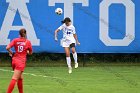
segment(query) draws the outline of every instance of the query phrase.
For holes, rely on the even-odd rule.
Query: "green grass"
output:
[[[112,66],[114,65],[109,66],[99,65],[101,66],[85,67],[80,67],[77,69],[73,69],[73,73],[72,74],[68,74],[67,69],[66,67],[27,67],[25,71],[25,73],[29,73],[37,75],[44,75],[42,76],[35,76],[28,74],[24,74],[24,93],[140,93],[140,66]],[[6,89],[7,89],[9,82],[13,73],[9,71],[2,71],[0,70],[0,93],[5,93]],[[0,67],[0,69],[2,69],[11,70],[11,68],[9,67]],[[17,86],[16,86],[13,93],[18,93]],[[43,76],[47,76],[48,77],[43,77]]]

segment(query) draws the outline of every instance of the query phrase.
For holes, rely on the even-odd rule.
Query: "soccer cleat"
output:
[[[75,68],[78,68],[78,63],[75,63]]]
[[[72,67],[69,67],[68,73],[71,74],[72,72]]]

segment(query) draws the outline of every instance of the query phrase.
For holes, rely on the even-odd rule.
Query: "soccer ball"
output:
[[[55,12],[57,15],[61,15],[63,12],[64,11],[60,8],[56,8]]]

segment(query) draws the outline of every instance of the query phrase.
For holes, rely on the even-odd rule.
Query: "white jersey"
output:
[[[73,43],[76,43],[75,39],[73,35],[76,34],[75,27],[73,25],[67,26],[64,24],[62,25],[57,29],[64,31],[63,32],[63,37],[61,41],[61,43],[62,46],[65,47],[65,44],[62,44],[63,43],[67,43],[69,45]]]

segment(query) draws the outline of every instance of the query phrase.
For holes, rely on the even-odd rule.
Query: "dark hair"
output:
[[[62,22],[61,20],[62,23],[71,22],[71,19],[68,17],[66,17]]]
[[[26,37],[26,29],[20,29],[19,33],[21,37]]]

